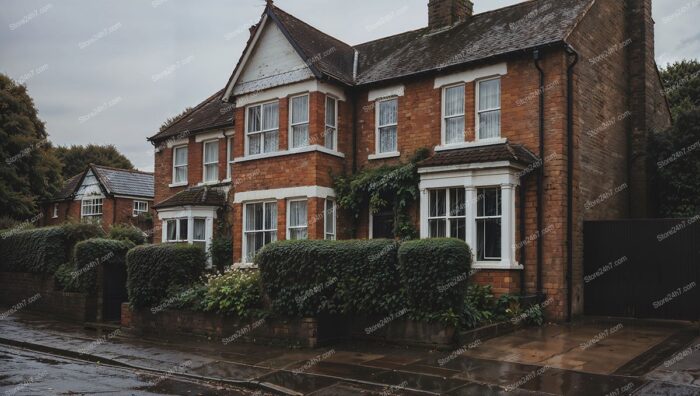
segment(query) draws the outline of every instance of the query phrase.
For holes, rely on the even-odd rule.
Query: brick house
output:
[[[116,224],[132,224],[141,228],[146,229],[147,218],[152,218],[154,194],[153,189],[155,176],[151,173],[100,166],[91,164],[86,170],[72,177],[65,182],[61,191],[52,199],[42,204],[42,225],[47,226],[60,224],[70,219],[98,223],[107,229]]]
[[[496,292],[547,295],[549,317],[560,321],[582,312],[583,277],[582,270],[583,221],[647,216],[648,210],[648,168],[645,155],[648,133],[669,127],[671,119],[655,63],[651,0],[534,0],[475,15],[470,0],[430,0],[428,27],[352,46],[313,28],[268,1],[259,23],[252,27],[249,41],[225,88],[208,98],[171,127],[149,139],[157,148],[155,200],[159,218],[164,224],[161,241],[209,241],[215,222],[224,212],[233,240],[235,264],[248,265],[256,251],[270,241],[293,238],[333,239],[393,237],[388,210],[372,214],[368,207],[351,236],[352,220],[337,209],[330,175],[405,162],[420,148],[429,148],[432,156],[419,164],[421,197],[410,213],[421,237],[454,237],[466,240],[475,253],[473,281],[492,284]]]

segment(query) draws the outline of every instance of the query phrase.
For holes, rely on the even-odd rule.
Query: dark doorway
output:
[[[108,263],[102,264],[102,322],[116,322],[120,321],[121,315],[121,304],[129,300],[126,287],[127,275],[126,268],[123,263]]]
[[[372,215],[372,239],[395,239],[394,230],[394,216],[392,208],[385,208]]]

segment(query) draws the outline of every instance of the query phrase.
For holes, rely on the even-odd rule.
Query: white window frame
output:
[[[324,116],[325,121],[324,138],[323,147],[334,151],[338,151],[338,99],[331,95],[326,95],[325,99]],[[328,121],[328,105],[329,100],[332,100],[334,104],[334,116],[333,125],[330,125]],[[326,140],[326,134],[329,129],[333,129],[333,140],[331,143],[331,147],[328,147]]]
[[[310,113],[311,101],[309,93],[304,93],[298,95],[290,96],[288,100],[288,146],[290,150],[300,149],[312,145],[311,139],[310,122]],[[301,122],[293,123],[293,112],[292,108],[294,99],[302,98],[307,96],[307,103],[306,122]],[[293,127],[302,125],[307,125],[307,141],[306,145],[298,146],[293,146]]]
[[[296,198],[287,200],[286,221],[286,239],[289,240],[291,239],[291,232],[293,229],[296,230],[306,229],[307,233],[307,239],[309,239],[309,209],[308,198],[304,197],[305,198]],[[305,224],[295,226],[291,226],[291,205],[296,202],[305,202],[306,206],[307,215]]]
[[[487,142],[490,141],[497,141],[501,139],[502,133],[501,127],[502,121],[502,117],[498,127],[499,132],[498,136],[482,139],[480,136],[480,114],[488,112],[498,111],[502,114],[502,81],[501,76],[496,76],[494,77],[484,78],[475,81],[475,140]],[[494,80],[499,80],[499,104],[497,108],[493,108],[480,110],[479,100],[480,96],[480,84],[483,82],[491,81]]]
[[[173,164],[172,171],[172,185],[175,186],[188,185],[188,179],[189,147],[186,145],[182,145],[180,146],[174,146],[172,149]],[[177,155],[177,151],[182,149],[186,150],[187,154],[185,157],[186,161],[184,165],[180,164],[181,165],[176,164]],[[182,168],[185,168],[185,181],[176,181],[176,168]]]
[[[241,259],[242,263],[252,264],[252,261],[248,259],[247,235],[253,233],[276,232],[275,241],[279,240],[278,221],[277,217],[274,219],[273,224],[274,228],[266,229],[264,221],[267,209],[266,208],[267,204],[274,204],[277,208],[277,200],[261,200],[259,201],[252,201],[243,203],[243,211],[242,234],[242,255]],[[260,230],[246,231],[247,215],[247,205],[263,204],[263,229]],[[279,212],[278,210],[277,216],[279,216]]]
[[[501,222],[500,228],[501,235],[504,231],[503,206],[503,192],[499,186],[481,186],[477,188],[477,197],[479,197],[479,190],[496,190],[498,195],[498,205],[501,209],[500,215],[490,216],[479,216],[478,212],[479,210],[479,206],[484,204],[485,199],[483,198],[477,200],[475,214],[475,228],[477,236],[479,232],[478,226],[479,220],[490,220],[499,219]],[[498,257],[488,257],[484,256],[482,261],[502,261],[504,247],[501,245],[501,251]],[[477,257],[478,261],[478,255],[479,247],[475,245],[474,253]],[[486,242],[484,238],[484,246],[480,247],[485,250],[485,246]],[[478,242],[478,236],[476,239]]]
[[[376,100],[375,105],[375,152],[377,157],[390,156],[398,156],[399,153],[398,148],[398,131],[399,109],[398,96],[394,96],[392,97],[384,98]],[[396,148],[394,151],[382,152],[380,150],[380,130],[383,128],[392,127],[395,126],[397,130],[396,137]],[[396,101],[397,107],[397,118],[396,123],[392,124],[380,125],[380,111],[381,103],[391,101]]]
[[[337,240],[337,205],[335,200],[330,198],[324,199],[324,240]],[[332,218],[332,230],[329,230],[328,227],[327,216],[329,216],[329,211],[328,206],[329,202],[331,204]]]
[[[88,217],[95,217],[103,215],[103,198],[85,198],[81,200],[81,218]],[[90,207],[94,208],[92,213],[86,213],[86,207]],[[99,208],[99,212],[97,212],[97,208]]]
[[[192,242],[193,244],[198,243],[203,243],[207,252],[208,248],[206,248],[207,242],[207,219],[202,217],[193,217],[192,220]],[[203,221],[204,223],[204,239],[195,239],[195,223],[198,221]]]
[[[445,200],[445,215],[441,216],[430,216],[430,211],[428,211],[428,227],[430,227],[431,220],[444,220],[446,229],[445,234],[445,238],[457,238],[457,236],[451,236],[451,221],[456,220],[464,220],[465,224],[465,242],[466,240],[466,231],[467,227],[466,224],[468,220],[467,211],[468,209],[466,203],[466,194],[464,194],[465,199],[462,203],[464,206],[464,215],[451,215],[450,206],[451,208],[451,197],[450,190],[462,190],[464,193],[464,187],[457,186],[453,187],[437,188],[428,190],[428,204],[431,205],[431,192],[443,191],[446,195]],[[428,230],[428,235],[430,235],[430,230]]]
[[[133,204],[132,216],[135,217],[142,213],[148,213],[149,207],[148,201],[139,200],[135,200],[134,199]],[[142,203],[145,208],[146,209],[140,209],[139,206]]]
[[[220,140],[215,139],[202,142],[202,164],[203,162],[202,171],[202,184],[215,184],[220,181],[219,168],[219,151],[220,149],[218,145]],[[206,162],[206,148],[208,144],[217,144],[216,161]],[[207,180],[207,166],[216,165],[216,180]]]
[[[53,211],[52,218],[58,218],[59,205],[58,203],[54,203],[53,207]]]
[[[245,138],[244,142],[245,146],[245,156],[256,156],[280,151],[279,144],[279,99],[249,105],[245,107],[245,124],[244,126]],[[264,105],[277,104],[278,112],[278,124],[277,128],[265,130],[263,127],[264,111],[263,113]],[[249,132],[249,110],[256,107],[260,107],[260,112],[261,116],[260,123],[260,131]],[[277,150],[269,152],[265,152],[265,133],[277,131],[278,135],[278,145]],[[257,135],[261,135],[261,153],[251,154],[249,140],[251,135]]]
[[[164,220],[166,229],[165,234],[164,243],[189,243],[191,233],[193,233],[192,227],[190,224],[190,217],[181,217],[179,218],[171,218]],[[176,228],[176,237],[172,240],[168,238],[169,224],[167,224],[172,221],[175,222]],[[188,233],[184,240],[182,239],[181,232],[181,225],[183,221],[187,223],[187,231]]]
[[[441,141],[443,146],[448,146],[462,144],[466,141],[466,83],[458,83],[456,84],[449,85],[442,88],[441,113]],[[448,89],[458,87],[462,87],[464,94],[463,104],[462,111],[461,115],[446,116],[446,93]],[[447,119],[457,118],[461,116],[464,120],[463,141],[459,142],[448,143],[446,140],[446,129]]]

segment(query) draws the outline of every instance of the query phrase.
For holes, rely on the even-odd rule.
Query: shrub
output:
[[[425,321],[447,321],[454,325],[462,308],[467,289],[467,283],[472,260],[472,255],[469,247],[465,242],[457,239],[423,239],[403,243],[398,251],[399,263],[399,271],[401,282],[405,287],[408,307],[414,319]]]
[[[202,248],[193,245],[181,244],[161,244],[155,245],[138,246],[127,253],[127,287],[130,303],[137,308],[143,308],[157,304],[167,297],[169,292],[178,287],[185,287],[195,284],[202,275],[206,265],[206,255]]]
[[[208,277],[202,305],[203,310],[218,313],[224,315],[242,317],[258,317],[262,312],[260,280],[260,275],[258,271],[229,270],[220,275],[215,275]]]
[[[66,279],[66,269],[58,276],[62,278],[59,283],[65,282],[68,287],[68,291],[75,291],[95,294],[97,287],[97,266],[102,265],[118,266],[125,270],[127,252],[136,245],[129,241],[121,241],[105,239],[90,239],[77,244],[75,248],[75,264],[71,267],[72,271],[67,274],[72,279]]]
[[[304,241],[281,241],[266,246],[256,257],[255,262],[259,266],[264,290],[271,301],[273,311],[282,315],[297,316],[312,316],[324,314],[390,314],[402,309],[401,289],[396,268],[396,255],[398,244],[390,240],[336,241],[306,240]]]
[[[220,273],[224,273],[226,269],[231,267],[233,263],[233,246],[231,237],[220,237],[218,238],[214,238],[209,249],[209,254],[211,258],[213,267],[217,269]]]
[[[491,285],[470,285],[468,288],[460,323],[463,328],[475,328],[481,325],[489,323],[495,317],[494,306],[494,296],[491,289]]]
[[[108,235],[109,238],[114,240],[129,241],[136,245],[141,245],[146,242],[146,238],[144,232],[138,228],[132,225],[124,224],[113,225]]]

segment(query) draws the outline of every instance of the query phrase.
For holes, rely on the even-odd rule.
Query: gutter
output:
[[[567,322],[572,321],[573,299],[573,257],[574,253],[573,242],[573,188],[574,152],[573,113],[574,109],[573,96],[574,90],[573,81],[573,77],[574,68],[579,60],[579,55],[572,46],[567,45],[566,49],[567,55],[567,64],[569,61],[569,57],[573,56],[573,63],[568,63],[567,74],[567,269],[566,273],[567,291]]]

